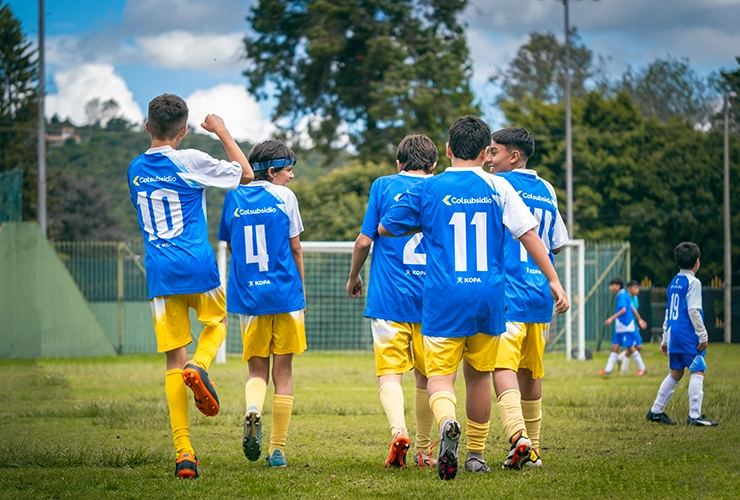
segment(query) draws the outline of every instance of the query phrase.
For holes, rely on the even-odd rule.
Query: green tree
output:
[[[733,70],[724,70],[720,71],[720,78],[718,84],[718,89],[723,98],[728,93],[734,92],[736,94],[729,98],[730,110],[729,108],[730,125],[735,132],[740,132],[740,57],[735,57],[739,67]],[[715,117],[715,126],[721,129],[724,127],[723,118],[724,109]]]
[[[316,145],[326,151],[336,147],[344,122],[351,143],[365,160],[392,160],[396,145],[410,131],[428,134],[441,150],[449,124],[460,115],[478,112],[470,86],[471,65],[463,27],[458,19],[468,0],[260,0],[252,9],[248,19],[255,34],[244,41],[250,66],[246,73],[249,90],[261,100],[274,93],[279,101],[273,119],[284,125],[288,138],[307,117],[315,118],[309,133]]]
[[[23,220],[31,220],[36,218],[37,189],[36,185],[38,164],[36,150],[38,136],[36,124],[38,110],[37,105],[38,63],[35,51],[31,49],[31,44],[23,34],[21,26],[8,5],[0,3],[0,172],[19,167],[23,172],[22,203]]]

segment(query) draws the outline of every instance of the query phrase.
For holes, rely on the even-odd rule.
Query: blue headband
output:
[[[296,159],[284,159],[279,159],[269,160],[252,164],[253,171],[257,171],[268,170],[271,166],[277,169],[295,165]]]

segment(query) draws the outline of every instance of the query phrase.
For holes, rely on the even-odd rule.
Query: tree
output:
[[[36,123],[38,110],[37,104],[38,66],[35,52],[23,34],[20,23],[14,16],[9,6],[0,3],[0,172],[19,167],[23,172],[22,201],[23,220],[34,220],[36,216],[37,185],[36,185],[38,164],[36,151],[37,137]]]
[[[718,89],[722,97],[731,92],[736,94],[729,99],[730,108],[729,111],[730,125],[735,132],[740,132],[740,67],[734,70],[726,70],[720,71],[720,78],[718,84]],[[720,129],[724,126],[723,121],[724,110],[721,110],[715,118],[715,124]],[[740,66],[740,57],[736,57],[736,61]]]
[[[300,123],[310,118],[315,126],[307,128],[309,135],[323,151],[335,149],[344,123],[351,143],[367,160],[392,159],[397,144],[410,131],[428,134],[441,150],[450,123],[460,115],[478,112],[470,86],[471,65],[463,26],[457,21],[468,0],[261,0],[252,8],[248,19],[256,35],[245,39],[247,56],[251,66],[246,72],[249,91],[264,100],[273,89],[278,101],[273,120],[283,125],[288,137],[295,136]]]
[[[119,116],[120,107],[114,99],[110,99],[107,101],[102,101],[97,97],[92,99],[85,104],[85,112],[87,120],[87,124],[105,128],[111,120],[115,119]]]

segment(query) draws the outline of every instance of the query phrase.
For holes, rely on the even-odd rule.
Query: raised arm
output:
[[[206,131],[214,133],[222,143],[230,161],[238,162],[242,169],[242,174],[240,184],[249,184],[254,178],[254,174],[250,165],[245,155],[226,127],[222,118],[213,114],[208,114],[201,125]]]

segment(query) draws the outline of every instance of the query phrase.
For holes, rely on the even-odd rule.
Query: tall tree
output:
[[[20,23],[16,18],[8,5],[0,3],[0,172],[19,167],[23,170],[22,204],[23,220],[36,218],[36,176],[38,165],[36,150],[37,136],[36,124],[37,116],[37,100],[38,62],[35,51],[31,48],[31,44],[23,34]]]
[[[468,0],[260,0],[252,9],[248,19],[255,33],[244,41],[250,66],[246,73],[249,90],[262,100],[273,91],[279,100],[273,118],[284,126],[289,137],[308,118],[313,119],[307,131],[317,145],[326,151],[335,147],[344,128],[351,142],[366,159],[391,158],[396,145],[410,131],[427,134],[442,148],[448,126],[458,115],[478,112],[470,86],[472,70],[463,26],[457,21]]]
[[[730,125],[735,132],[740,132],[740,57],[735,57],[739,67],[733,70],[726,70],[720,71],[720,78],[718,84],[718,91],[724,96],[734,92],[734,96],[729,97],[730,110],[729,108]],[[718,124],[720,129],[723,127],[723,124]],[[722,109],[720,116],[725,112]]]

